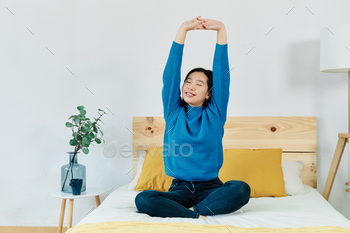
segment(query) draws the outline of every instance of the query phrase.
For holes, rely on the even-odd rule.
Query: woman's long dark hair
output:
[[[187,79],[191,73],[196,72],[200,72],[204,73],[207,77],[208,92],[211,93],[212,85],[213,84],[212,77],[212,72],[211,70],[207,70],[203,68],[199,67],[193,69],[187,74],[185,79],[184,81],[185,83]],[[211,96],[210,95],[209,99],[205,99],[203,103],[203,109],[206,108],[211,98]],[[187,112],[187,107],[186,103],[182,97],[182,103],[185,108],[185,112]]]

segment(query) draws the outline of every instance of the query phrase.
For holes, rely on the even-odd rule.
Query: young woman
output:
[[[217,177],[223,162],[223,150],[222,141],[226,119],[229,93],[230,76],[228,58],[226,29],[222,22],[211,19],[203,19],[199,16],[185,22],[181,25],[173,42],[163,76],[163,86],[162,93],[165,123],[164,144],[168,148],[164,152],[165,173],[174,178],[168,192],[163,192],[152,190],[143,191],[136,196],[135,201],[138,212],[147,214],[151,216],[167,217],[204,218],[209,215],[227,214],[238,210],[248,202],[250,197],[250,188],[248,184],[242,181],[232,180],[224,183]],[[182,87],[182,99],[180,94],[181,65],[185,38],[188,31],[197,29],[217,31],[217,40],[212,71],[201,68],[195,68],[188,73]]]

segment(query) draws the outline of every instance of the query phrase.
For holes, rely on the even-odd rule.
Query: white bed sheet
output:
[[[243,207],[243,213],[222,215],[215,218],[200,219],[184,218],[170,218],[152,217],[146,214],[137,213],[137,211],[134,200],[139,191],[128,190],[128,183],[114,191],[104,200],[100,206],[78,223],[78,225],[86,223],[106,222],[115,221],[135,221],[158,222],[184,222],[204,224],[221,224],[230,225],[247,228],[256,227],[283,228],[289,227],[290,228],[318,226],[337,226],[350,228],[350,221],[332,207],[322,196],[317,190],[305,185],[305,189],[309,191],[305,194],[278,198],[267,197],[269,198],[251,198],[248,204]]]

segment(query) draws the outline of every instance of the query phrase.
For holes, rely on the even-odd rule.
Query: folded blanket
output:
[[[69,229],[66,233],[117,233],[123,233],[165,233],[181,232],[188,233],[196,232],[207,233],[255,233],[259,232],[288,233],[299,233],[303,232],[312,233],[322,233],[326,232],[333,233],[341,233],[345,232],[350,233],[350,229],[341,227],[329,226],[306,227],[296,228],[264,228],[260,227],[252,228],[242,228],[229,225],[223,225],[217,224],[213,225],[207,224],[185,223],[143,222],[145,221],[120,221],[116,222],[112,222],[90,223],[79,225]]]

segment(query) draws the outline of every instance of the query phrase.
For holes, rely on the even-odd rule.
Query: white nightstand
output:
[[[100,199],[99,195],[106,193],[109,190],[97,188],[87,188],[86,191],[81,193],[81,195],[73,195],[70,193],[64,193],[59,190],[52,190],[50,194],[55,197],[61,198],[62,200],[60,216],[58,229],[58,233],[61,233],[63,224],[64,216],[65,212],[66,200],[69,199],[69,207],[68,220],[67,229],[71,228],[72,226],[73,206],[74,199],[77,199],[91,197],[95,197],[97,208],[100,204]]]

